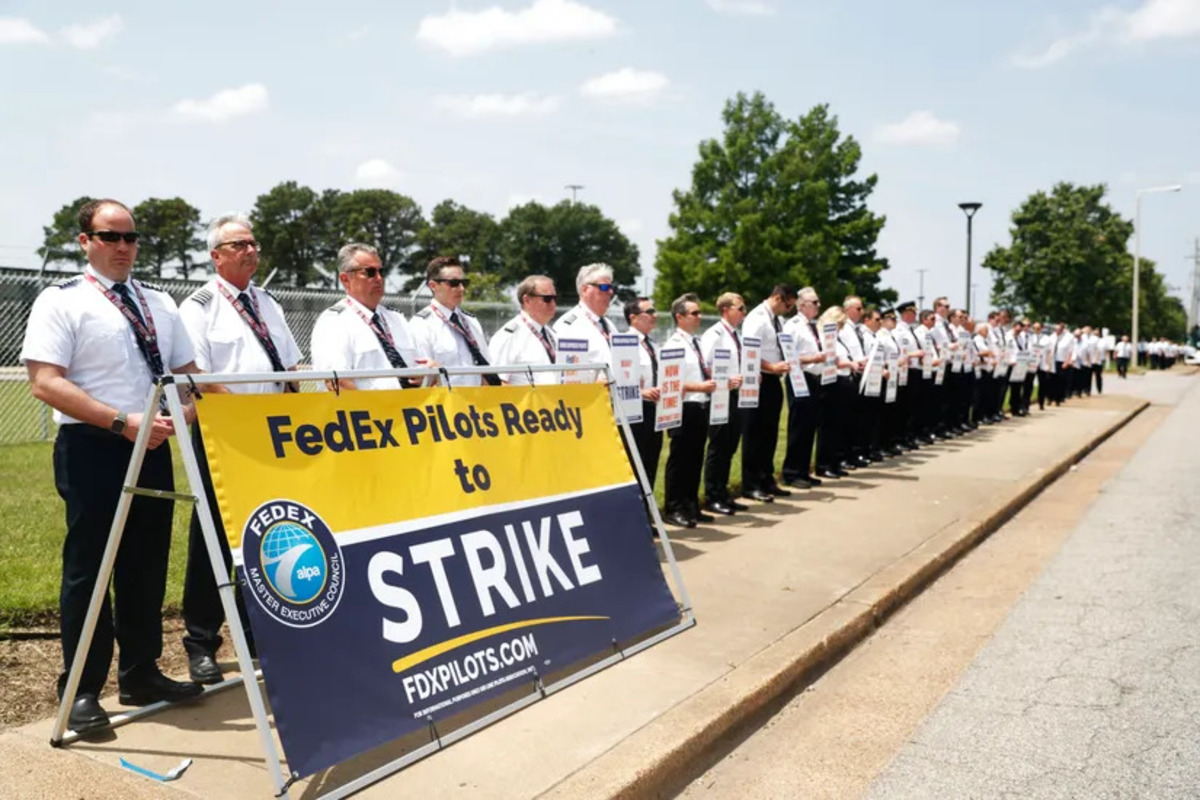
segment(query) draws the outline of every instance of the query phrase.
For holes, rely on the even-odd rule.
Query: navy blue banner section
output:
[[[521,508],[351,543],[328,531],[317,510],[282,499],[263,504],[253,517],[261,524],[247,526],[243,548],[248,610],[276,724],[292,773],[308,775],[444,718],[502,692],[523,687],[533,691],[534,681],[584,658],[614,651],[612,646],[680,621],[679,609],[664,580],[638,488],[632,484],[563,500],[532,502]]]

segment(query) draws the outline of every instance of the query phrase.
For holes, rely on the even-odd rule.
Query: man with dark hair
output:
[[[556,339],[549,326],[557,308],[557,293],[553,280],[543,275],[532,275],[523,279],[517,288],[517,297],[521,312],[493,335],[489,343],[492,360],[498,365],[544,365],[556,363]],[[561,374],[554,372],[518,372],[500,374],[502,382],[511,385],[528,385],[532,379],[533,384],[556,384],[561,382]]]
[[[662,432],[654,430],[657,405],[660,395],[660,383],[658,349],[650,338],[656,324],[656,310],[649,299],[644,297],[627,302],[623,309],[625,319],[630,329],[639,337],[640,381],[643,410],[642,421],[630,426],[651,490],[655,484],[662,444]]]
[[[150,427],[138,487],[167,492],[167,498],[133,497],[112,572],[113,609],[106,591],[68,719],[69,728],[81,733],[108,726],[109,718],[97,699],[106,681],[116,639],[119,644],[118,695],[121,704],[138,705],[192,698],[202,693],[199,684],[165,678],[156,663],[162,652],[162,612],[172,528],[174,481],[169,439],[190,422],[195,410],[185,405],[185,420],[172,419],[164,410],[144,419],[143,410],[153,383],[166,373],[195,373],[194,352],[174,301],[165,291],[131,278],[140,239],[129,207],[112,199],[90,201],[80,210],[78,241],[88,261],[83,275],[61,281],[40,292],[30,313],[20,357],[26,367],[33,396],[52,407],[58,427],[53,456],[56,487],[66,506],[66,527],[60,597],[61,635],[64,669],[57,682],[60,698],[76,655],[135,441],[142,427]]]
[[[689,293],[681,296],[672,303],[671,312],[676,328],[664,346],[679,348],[684,351],[682,424],[667,431],[671,444],[666,467],[664,506],[666,521],[682,527],[693,528],[697,522],[712,522],[715,518],[700,511],[698,496],[709,416],[709,403],[716,384],[703,357],[697,332],[701,324],[698,296]]]
[[[721,318],[708,329],[701,338],[702,355],[711,370],[716,349],[729,350],[731,368],[730,379],[729,419],[725,424],[710,426],[704,473],[705,495],[705,508],[715,513],[729,515],[749,508],[734,501],[728,487],[732,457],[736,451],[741,437],[741,411],[738,407],[738,390],[742,381],[742,344],[738,328],[748,313],[742,296],[732,292],[725,292],[717,298],[716,306]]]
[[[790,334],[798,353],[807,392],[805,396],[798,396],[792,391],[790,376],[785,385],[789,411],[787,426],[785,458],[782,465],[781,476],[787,484],[803,488],[815,488],[821,485],[821,479],[812,475],[813,448],[819,431],[817,470],[822,477],[844,477],[845,473],[835,464],[830,466],[829,454],[837,452],[836,431],[823,427],[823,388],[819,382],[826,356],[821,334],[816,322],[820,309],[819,297],[814,287],[804,287],[798,291],[797,306],[798,313],[784,325],[784,332]]]
[[[761,339],[760,358],[760,391],[758,408],[746,410],[742,446],[742,490],[744,496],[762,502],[773,502],[774,496],[789,496],[791,492],[780,487],[774,476],[774,460],[778,437],[779,419],[783,401],[783,391],[780,377],[789,373],[789,367],[783,356],[779,335],[782,331],[781,316],[790,313],[795,309],[797,294],[795,287],[789,284],[778,284],[773,289],[769,297],[749,312],[743,324],[743,336]]]
[[[415,314],[412,320],[413,337],[420,353],[445,367],[460,366],[490,366],[491,360],[482,328],[475,316],[461,307],[470,280],[466,277],[464,268],[458,258],[453,256],[440,256],[431,260],[426,272],[426,282],[434,297],[428,306]],[[481,375],[455,375],[449,380],[450,386],[500,385],[500,379],[494,372]]]
[[[903,429],[902,442],[907,449],[917,449],[920,423],[919,411],[925,401],[921,365],[923,354],[913,328],[917,323],[917,311],[915,302],[907,301],[897,305],[896,309],[898,317],[893,335],[902,352],[902,357],[898,368],[907,370],[906,385],[897,399],[901,407],[899,412]]]

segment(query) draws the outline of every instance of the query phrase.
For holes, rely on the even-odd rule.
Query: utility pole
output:
[[[575,204],[577,200],[577,192],[585,187],[584,185],[574,184],[569,184],[564,187],[571,191],[572,195],[572,204]]]
[[[1189,306],[1188,325],[1188,337],[1190,338],[1193,330],[1200,321],[1200,237],[1196,237],[1194,245],[1194,254],[1187,258],[1193,262],[1192,289]]]
[[[925,269],[918,269],[919,279],[918,313],[919,312],[925,309],[924,296],[924,274],[929,270]]]

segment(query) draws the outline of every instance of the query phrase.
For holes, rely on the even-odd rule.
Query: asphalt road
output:
[[[875,800],[906,798],[1200,798],[1200,387],[1195,379],[1150,375],[1121,385],[1112,380],[1111,390],[1141,393],[1159,403],[1179,402],[1149,439],[1106,486],[1044,572],[1027,591],[958,682],[908,740],[866,794]]]

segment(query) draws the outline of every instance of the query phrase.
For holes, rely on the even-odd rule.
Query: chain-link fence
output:
[[[25,369],[19,363],[19,355],[31,306],[40,291],[47,285],[71,274],[65,273],[49,273],[41,278],[30,272],[9,270],[0,272],[0,444],[47,440],[53,437],[55,430],[49,409],[31,396]],[[305,362],[310,352],[311,332],[319,314],[343,296],[334,290],[284,289],[271,288],[271,293],[279,300]],[[485,333],[489,337],[517,312],[515,303],[467,303],[463,305],[478,317]],[[417,295],[387,295],[383,304],[409,317],[429,303],[428,292]],[[178,303],[202,285],[203,281],[157,281]],[[654,338],[658,341],[665,339],[671,327],[669,314],[659,313]],[[627,328],[615,302],[609,316],[618,330]]]

